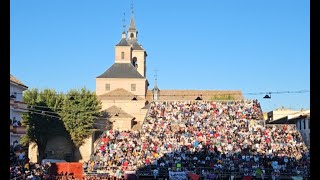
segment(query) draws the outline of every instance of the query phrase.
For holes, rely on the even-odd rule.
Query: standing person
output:
[[[119,167],[116,171],[116,177],[117,179],[121,179],[122,175],[120,170]]]
[[[154,179],[157,179],[158,173],[158,169],[154,169],[153,172]]]
[[[22,164],[24,160],[24,152],[20,151],[18,158],[19,162],[19,164]]]
[[[255,171],[255,173],[257,178],[261,178],[264,179],[263,173],[260,167],[258,167]]]

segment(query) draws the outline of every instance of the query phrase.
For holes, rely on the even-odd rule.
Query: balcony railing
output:
[[[15,134],[25,134],[26,132],[26,126],[18,126],[14,127],[13,125],[10,125],[10,132],[14,133]]]
[[[10,106],[14,108],[13,109],[14,111],[27,112],[28,111],[27,108],[27,104],[26,104],[22,102],[16,101],[15,100],[13,104],[10,99]]]

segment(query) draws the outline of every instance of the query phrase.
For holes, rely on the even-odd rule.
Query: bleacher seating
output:
[[[285,125],[268,125],[264,126],[261,108],[257,100],[248,100],[244,101],[231,101],[207,102],[203,101],[169,102],[153,102],[141,129],[137,131],[125,131],[109,130],[104,133],[90,163],[93,163],[93,169],[103,169],[111,175],[121,177],[127,171],[131,171],[152,176],[156,168],[159,175],[168,175],[168,171],[184,171],[193,172],[205,176],[211,173],[229,176],[233,173],[241,176],[248,175],[253,176],[262,174],[266,176],[287,176],[298,174],[308,177],[310,167],[308,150],[295,126]]]

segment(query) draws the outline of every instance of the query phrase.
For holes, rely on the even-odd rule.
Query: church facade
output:
[[[102,109],[105,113],[105,117],[112,125],[112,127],[101,126],[98,128],[109,128],[121,130],[139,130],[146,116],[148,108],[148,103],[154,101],[190,101],[195,100],[198,96],[198,100],[219,100],[223,99],[236,100],[240,100],[244,99],[241,91],[237,90],[228,91],[230,90],[160,90],[157,85],[156,80],[153,89],[148,90],[149,84],[146,75],[147,66],[146,65],[147,52],[138,42],[138,32],[135,24],[135,20],[132,13],[129,29],[123,31],[120,41],[115,46],[114,64],[96,78],[96,94],[102,103]],[[103,119],[99,124],[104,124]]]
[[[147,103],[146,100],[146,96],[149,84],[146,75],[146,61],[147,55],[146,51],[138,42],[138,32],[136,28],[134,16],[132,15],[128,31],[123,30],[121,39],[115,46],[114,64],[96,78],[96,94],[102,103],[102,108],[104,111],[108,120],[112,122],[112,129],[128,130],[141,125],[147,112],[147,108],[144,108]]]

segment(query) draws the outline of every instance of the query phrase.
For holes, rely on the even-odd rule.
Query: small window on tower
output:
[[[135,57],[133,57],[132,61],[132,65],[135,67],[137,67],[137,58]]]
[[[110,84],[105,84],[105,89],[106,91],[110,91]]]
[[[131,91],[136,91],[136,84],[131,84]]]
[[[124,52],[121,52],[121,59],[124,59]]]
[[[131,38],[134,38],[134,34],[132,32],[130,35]]]

